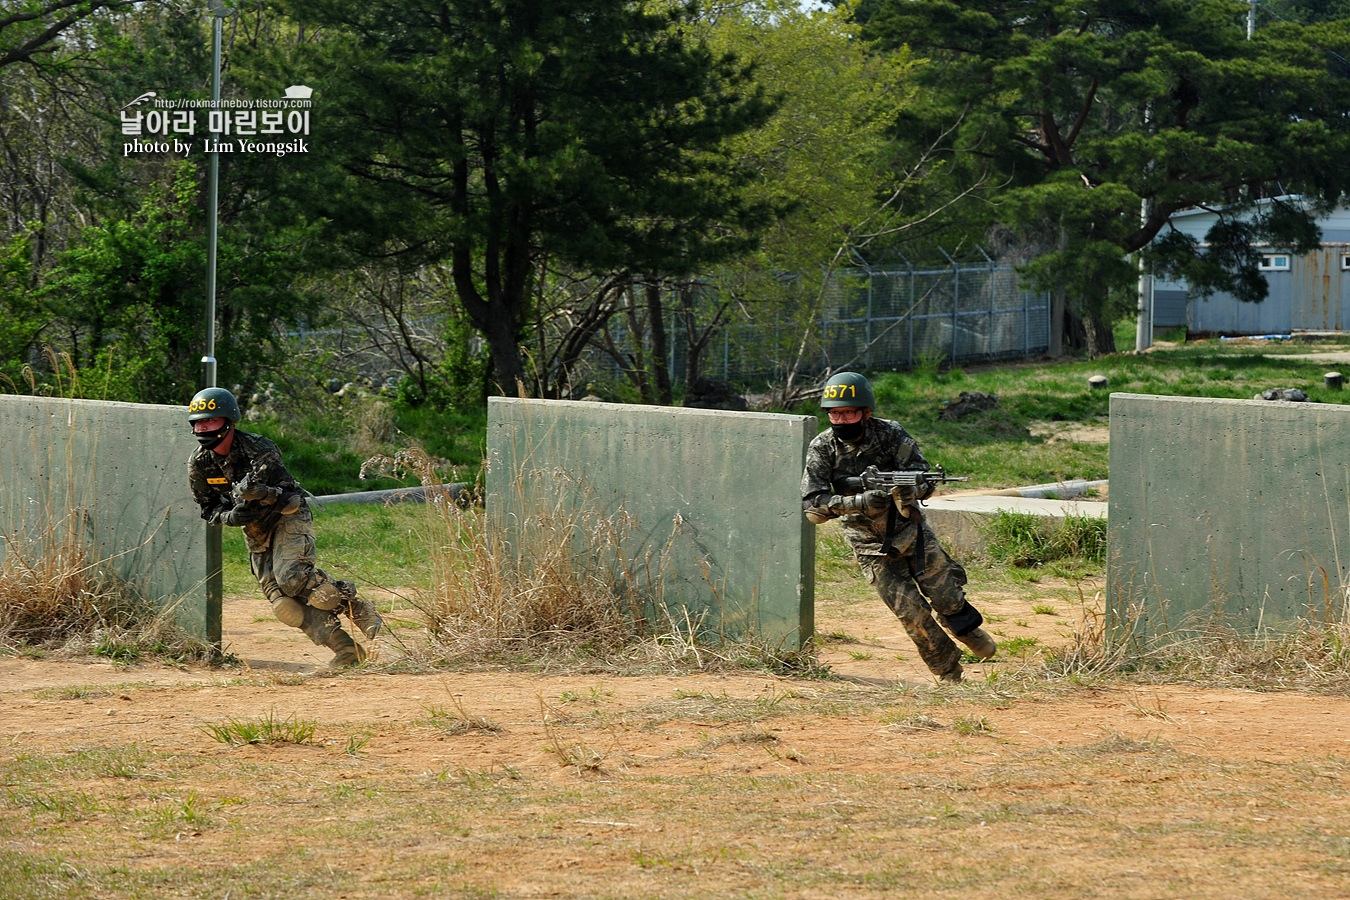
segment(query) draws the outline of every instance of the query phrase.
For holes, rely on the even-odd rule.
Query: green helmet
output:
[[[823,387],[820,404],[823,409],[858,407],[862,408],[875,409],[875,398],[871,384],[863,375],[852,372],[840,372],[831,377]]]
[[[192,422],[220,417],[227,419],[230,423],[236,423],[242,418],[236,398],[230,391],[216,386],[199,391],[191,400],[188,411],[188,422]]]

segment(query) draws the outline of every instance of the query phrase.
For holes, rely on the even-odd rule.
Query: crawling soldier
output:
[[[867,577],[903,625],[929,669],[942,681],[961,681],[960,650],[939,624],[948,628],[958,641],[982,658],[995,656],[997,643],[981,628],[983,617],[965,598],[966,571],[940,547],[937,537],[923,517],[918,504],[932,494],[935,486],[897,487],[890,491],[870,490],[850,495],[836,494],[835,485],[845,478],[857,477],[870,465],[884,471],[925,470],[929,468],[914,439],[896,422],[872,417],[876,399],[869,381],[859,373],[838,373],[825,384],[821,401],[832,426],[809,444],[802,485],[803,505],[808,519],[816,525],[840,517],[843,533]]]
[[[352,581],[336,581],[316,564],[312,515],[297,482],[286,469],[277,446],[268,438],[236,429],[241,414],[235,396],[225,389],[214,387],[199,391],[190,402],[188,418],[200,447],[192,453],[189,463],[190,487],[203,517],[208,523],[242,527],[252,570],[280,623],[301,629],[315,644],[334,650],[333,668],[352,666],[365,659],[365,652],[342,627],[338,612],[345,613],[367,638],[374,639],[383,622],[373,603],[357,597]]]

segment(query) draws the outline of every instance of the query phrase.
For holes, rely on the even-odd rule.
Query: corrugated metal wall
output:
[[[1342,269],[1342,257],[1350,253],[1350,247],[1344,244],[1327,244],[1312,253],[1292,259],[1290,271],[1265,271],[1270,294],[1259,304],[1243,303],[1228,294],[1218,293],[1207,299],[1191,298],[1188,327],[1194,331],[1246,334],[1283,333],[1295,330],[1322,331],[1344,330],[1347,326],[1347,309],[1350,305],[1346,293],[1350,288],[1350,273]]]
[[[1346,325],[1346,289],[1350,287],[1350,280],[1342,267],[1342,259],[1350,250],[1344,245],[1324,245],[1320,250],[1293,261],[1294,289],[1292,293],[1290,308],[1290,328],[1298,330],[1343,330]]]
[[[1207,299],[1190,297],[1187,324],[1190,330],[1238,335],[1247,334],[1284,333],[1295,330],[1337,331],[1350,329],[1350,297],[1350,273],[1341,268],[1343,257],[1350,254],[1350,206],[1339,206],[1318,216],[1323,242],[1320,249],[1302,257],[1293,257],[1290,271],[1264,271],[1270,290],[1267,299],[1259,304],[1242,303],[1228,294],[1216,294]],[[1219,216],[1213,209],[1194,209],[1172,216],[1172,226],[1201,242]],[[1166,291],[1186,291],[1187,285],[1159,280],[1155,284],[1155,325],[1157,321],[1157,296]],[[1281,198],[1287,202],[1298,198]]]

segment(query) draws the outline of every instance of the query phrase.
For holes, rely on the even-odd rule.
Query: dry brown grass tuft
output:
[[[482,507],[454,502],[437,474],[434,460],[416,448],[369,460],[366,467],[416,475],[428,491],[426,537],[435,583],[413,602],[422,614],[435,652],[447,658],[535,656],[539,651],[600,657],[634,646],[649,634],[647,611],[655,600],[653,573],[624,559],[621,549],[636,523],[623,511],[603,514],[582,485],[565,473],[547,473],[520,489],[532,491],[528,515],[512,523],[511,534],[490,527]]]
[[[519,501],[511,506],[528,511],[501,527],[471,497],[450,489],[438,476],[438,461],[414,448],[369,459],[362,470],[416,476],[427,491],[425,527],[418,540],[427,548],[433,579],[430,587],[409,599],[428,629],[429,649],[411,650],[409,659],[419,665],[524,665],[536,668],[581,668],[628,672],[758,669],[784,674],[822,676],[828,671],[817,662],[813,647],[792,651],[744,640],[705,639],[704,623],[697,617],[674,614],[666,608],[662,586],[665,548],[645,551],[636,557],[626,548],[638,545],[639,524],[623,507],[609,513],[590,487],[565,470],[536,471],[518,480]]]
[[[118,662],[132,662],[147,654],[178,660],[206,658],[211,648],[186,634],[176,623],[173,608],[162,609],[146,601],[138,592],[111,573],[110,560],[97,558],[77,526],[66,529],[46,528],[37,539],[24,540],[19,533],[1,535],[5,551],[0,567],[0,649],[11,653],[34,650],[106,656]]]
[[[1249,634],[1220,621],[1148,638],[1140,637],[1127,621],[1118,630],[1109,633],[1104,615],[1089,616],[1086,626],[1075,633],[1071,646],[1051,654],[1046,663],[1048,674],[1083,678],[1118,678],[1154,683],[1186,683],[1271,690],[1292,689],[1342,693],[1350,690],[1350,623],[1303,622],[1288,630]]]

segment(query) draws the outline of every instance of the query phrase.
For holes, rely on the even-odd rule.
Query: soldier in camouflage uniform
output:
[[[935,486],[897,487],[890,491],[871,490],[851,495],[838,493],[835,486],[841,479],[858,476],[870,465],[883,471],[924,470],[930,468],[914,439],[896,422],[872,417],[875,400],[869,381],[858,373],[838,373],[825,384],[821,404],[830,418],[831,429],[818,435],[809,445],[802,485],[803,505],[808,519],[816,525],[838,517],[845,536],[868,579],[901,622],[930,670],[943,681],[961,681],[960,650],[942,626],[980,657],[991,658],[998,650],[992,638],[980,627],[984,619],[964,597],[965,570],[943,550],[917,504],[932,494]]]
[[[190,487],[204,519],[210,523],[242,527],[252,569],[279,622],[302,630],[315,644],[334,650],[333,668],[353,665],[365,659],[365,652],[342,627],[338,612],[346,613],[367,638],[374,639],[383,622],[373,604],[357,596],[353,582],[336,580],[317,566],[312,516],[299,486],[286,468],[276,445],[267,438],[236,429],[240,414],[235,396],[222,388],[207,388],[193,397],[188,417],[200,446],[189,458]]]

